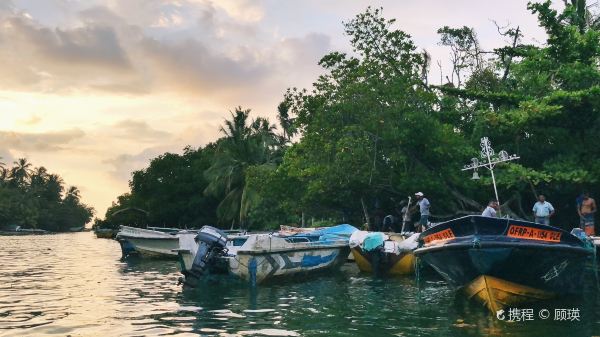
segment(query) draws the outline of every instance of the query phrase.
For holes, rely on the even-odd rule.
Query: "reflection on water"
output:
[[[177,285],[178,269],[176,261],[135,261],[121,262],[118,244],[114,241],[94,238],[91,232],[45,236],[0,237],[0,336],[42,335],[77,336],[201,335],[206,336],[499,336],[600,336],[600,309],[594,292],[589,292],[584,300],[565,301],[529,306],[537,312],[546,307],[553,313],[556,308],[580,308],[581,322],[557,322],[550,319],[511,323],[501,322],[477,305],[458,297],[435,277],[424,277],[418,286],[413,278],[376,279],[360,274],[352,264],[344,265],[342,272],[302,281],[273,284],[253,289],[243,283],[226,278],[215,278],[205,282],[201,288],[185,292]]]

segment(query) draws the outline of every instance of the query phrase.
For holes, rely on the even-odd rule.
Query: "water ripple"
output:
[[[192,291],[184,291],[177,285],[178,267],[176,261],[120,261],[120,251],[117,241],[94,238],[91,232],[42,236],[0,237],[0,336],[70,335],[75,336],[234,336],[454,336],[502,335],[521,336],[587,336],[600,331],[597,307],[583,313],[581,325],[559,325],[534,322],[530,325],[500,324],[477,306],[459,299],[437,278],[426,279],[418,285],[413,278],[379,279],[359,274],[354,265],[346,265],[341,272],[301,282],[276,283],[253,289],[241,282],[225,278],[209,281]]]

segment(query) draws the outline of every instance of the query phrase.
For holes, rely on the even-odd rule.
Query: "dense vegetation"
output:
[[[66,188],[63,180],[59,175],[48,173],[45,167],[34,168],[26,159],[18,159],[11,168],[0,162],[0,227],[17,225],[26,228],[34,228],[52,231],[67,231],[71,228],[81,227],[90,221],[93,215],[93,209],[80,202],[80,191],[74,186]]]
[[[558,211],[553,223],[567,228],[578,224],[574,198],[585,189],[598,196],[600,169],[600,118],[600,21],[583,0],[572,0],[561,13],[551,8],[550,2],[530,3],[528,7],[547,33],[547,42],[541,45],[522,44],[523,32],[519,27],[498,27],[499,38],[507,42],[505,47],[483,51],[472,28],[439,28],[440,44],[448,47],[453,68],[442,73],[440,85],[429,83],[430,58],[426,51],[419,50],[409,35],[398,29],[394,21],[385,19],[382,10],[370,8],[343,25],[353,49],[353,54],[333,52],[323,57],[319,63],[326,72],[315,81],[311,90],[290,88],[278,108],[279,129],[261,117],[250,121],[249,110],[237,108],[221,129],[223,137],[203,148],[186,148],[182,155],[167,153],[153,160],[148,168],[134,173],[130,183],[131,193],[119,197],[100,224],[111,226],[126,223],[190,226],[205,224],[262,228],[313,218],[360,224],[377,212],[396,214],[402,200],[417,191],[424,191],[431,201],[434,218],[439,219],[480,211],[493,194],[489,172],[478,172],[484,177],[479,181],[470,181],[470,174],[459,170],[473,158],[479,156],[481,136],[489,136],[497,152],[502,149],[522,156],[519,161],[496,167],[502,211],[514,217],[531,218],[531,206],[539,193],[544,193]],[[150,212],[117,212],[124,209],[142,209]]]

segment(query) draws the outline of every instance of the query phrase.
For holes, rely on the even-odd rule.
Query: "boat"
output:
[[[196,236],[197,232],[172,228],[147,227],[146,229],[127,226],[121,226],[119,231],[115,237],[120,244],[122,252],[124,258],[133,255],[137,255],[145,257],[177,258],[178,255],[176,250],[180,248],[180,238],[188,236],[192,238]]]
[[[97,228],[93,230],[97,238],[106,238],[111,239],[115,237],[118,231],[113,229],[107,228]]]
[[[415,269],[415,259],[413,251],[417,246],[418,233],[390,233],[378,232],[356,231],[351,236],[349,242],[352,255],[360,271],[368,273],[372,273],[378,276],[405,275],[410,275],[414,273]]]
[[[188,249],[179,250],[181,264],[184,277],[181,281],[188,287],[195,287],[202,278],[213,273],[225,269],[227,273],[248,282],[253,286],[275,279],[292,276],[312,274],[316,272],[335,268],[344,263],[349,253],[348,239],[353,232],[358,229],[350,225],[340,225],[291,235],[277,233],[266,233],[248,234],[237,241],[243,244],[236,246],[235,240],[219,229],[207,226],[202,228],[195,239],[197,246],[196,250]]]
[[[71,227],[67,230],[70,232],[79,232],[84,231],[85,227],[86,226],[79,226],[75,227]]]
[[[567,295],[580,295],[585,287],[586,278],[595,277],[594,247],[585,235],[574,235],[559,228],[526,221],[504,218],[494,218],[478,216],[466,216],[442,223],[421,233],[417,248],[414,253],[418,260],[432,267],[452,288],[463,290],[467,297],[478,301],[494,313],[521,303],[544,300]]]
[[[218,235],[225,237],[225,247],[219,252],[221,253],[210,265],[210,269],[207,273],[214,274],[227,274],[229,271],[229,262],[227,258],[236,255],[238,249],[245,243],[249,236],[243,232],[228,233],[227,231],[220,230],[210,226],[204,226],[196,236],[192,237],[186,235],[180,238],[180,247],[173,251],[179,255],[180,269],[185,276],[191,270],[199,247],[199,239],[207,233],[213,237]]]
[[[594,246],[595,246],[596,252],[596,256],[599,257],[600,257],[599,252],[600,254],[600,236],[590,236],[590,240],[591,239]]]
[[[16,230],[10,231],[0,231],[0,235],[5,236],[14,236],[33,235],[42,235],[51,234],[53,233],[42,229],[34,229],[22,228],[18,227]]]

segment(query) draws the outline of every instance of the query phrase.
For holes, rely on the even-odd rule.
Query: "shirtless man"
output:
[[[588,192],[585,192],[583,200],[578,210],[583,223],[583,229],[587,235],[595,235],[594,224],[594,216],[597,210],[597,207],[594,199],[590,197]]]

